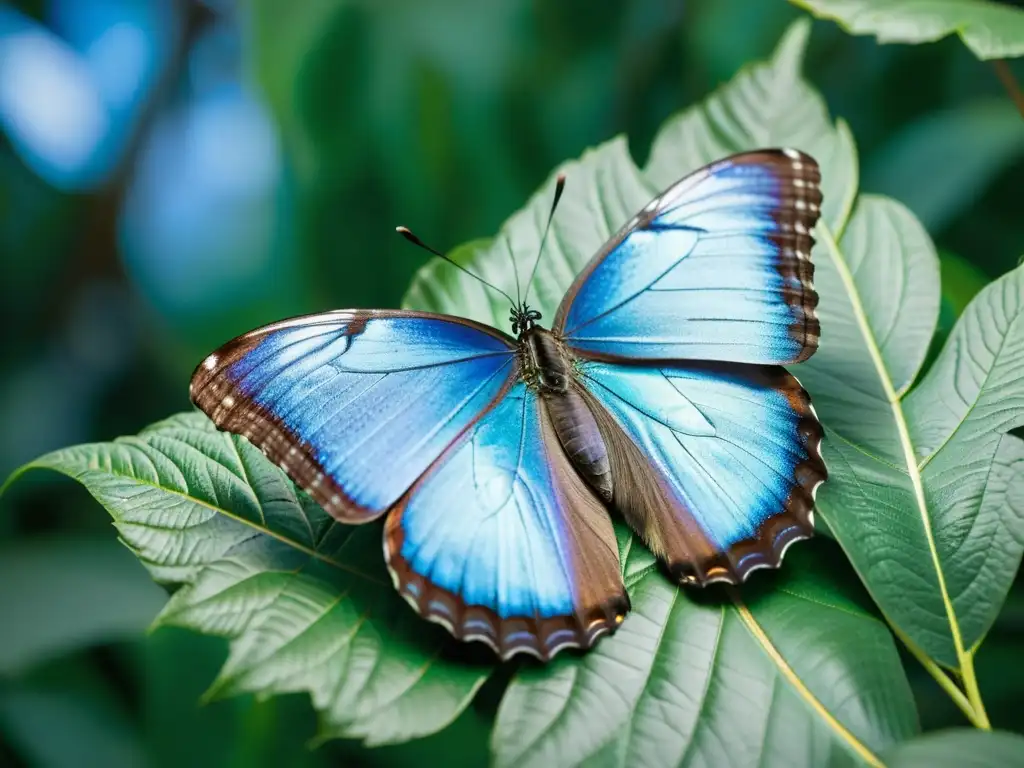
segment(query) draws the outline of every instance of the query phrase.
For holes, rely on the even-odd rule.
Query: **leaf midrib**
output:
[[[1006,325],[1006,332],[1002,334],[998,348],[992,354],[992,363],[988,368],[982,381],[977,388],[977,392],[954,428],[950,431],[942,442],[927,456],[921,459],[919,465],[919,469],[922,473],[924,469],[948,444],[953,441],[979,404],[993,374],[996,369],[996,364],[1003,351],[1008,340],[1012,334],[1012,327],[1022,315],[1019,310]]]
[[[924,491],[921,471],[911,438],[900,398],[896,391],[865,313],[855,281],[828,226],[820,222],[817,228],[842,281],[853,310],[854,315],[896,423],[899,440],[903,451],[907,474],[910,479],[936,576],[958,662],[958,667],[963,669],[966,653],[956,613],[947,588],[945,577],[935,540]]]
[[[383,585],[384,582],[358,569],[340,562],[329,556],[269,528],[265,528],[224,508],[219,507],[182,491],[178,491],[138,477],[115,472],[89,468],[73,473],[54,465],[39,461],[28,463],[14,472],[3,487],[29,469],[51,469],[84,483],[81,478],[89,474],[98,473],[117,479],[129,480],[136,484],[178,497],[186,501],[224,516],[277,540],[335,568],[370,582]],[[107,508],[117,520],[120,516]]]
[[[875,768],[885,768],[884,763],[861,741],[836,718],[801,680],[769,638],[735,588],[730,588],[729,592],[733,603],[733,607],[746,629],[769,657],[779,672],[802,698],[829,727],[836,734],[865,762]]]

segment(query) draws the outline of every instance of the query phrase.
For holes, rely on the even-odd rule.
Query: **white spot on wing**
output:
[[[203,364],[206,369],[211,371],[217,366],[218,360],[216,354],[210,354],[205,360]]]

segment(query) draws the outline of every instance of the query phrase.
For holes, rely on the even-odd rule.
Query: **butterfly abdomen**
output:
[[[572,465],[606,503],[612,500],[612,479],[607,450],[593,415],[578,391],[578,386],[575,382],[573,361],[560,341],[547,330],[535,326],[520,337],[523,379],[538,391],[549,415],[560,443]]]

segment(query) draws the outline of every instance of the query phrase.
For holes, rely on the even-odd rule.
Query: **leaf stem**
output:
[[[972,724],[979,729],[990,730],[990,725],[979,695],[976,705],[970,700],[951,677],[901,630],[883,611],[882,614],[892,631],[922,666],[935,680]]]
[[[977,718],[971,722],[978,728],[984,730],[991,730],[991,725],[984,706],[974,669],[974,652],[969,652],[962,658],[960,671],[965,691],[969,702]]]
[[[995,59],[992,63],[998,77],[1020,114],[1024,117],[1024,94],[1011,69],[1008,63],[1005,59]]]

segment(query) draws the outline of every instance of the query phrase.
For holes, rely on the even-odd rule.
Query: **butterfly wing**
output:
[[[608,447],[613,483],[613,504],[678,580],[703,584],[715,581],[739,583],[755,568],[778,566],[789,543],[812,535],[814,493],[827,474],[819,452],[822,431],[806,394],[795,378],[781,367],[717,362],[642,367],[590,361],[581,366],[587,399]]]
[[[447,627],[457,638],[483,640],[505,658],[521,651],[547,660],[564,647],[588,647],[619,624],[630,605],[620,575],[617,544],[608,512],[570,465],[554,433],[549,416],[538,394],[520,381],[428,470],[386,519],[385,552],[396,587],[420,614]]]
[[[554,328],[578,354],[598,359],[722,360],[751,363],[782,364],[804,360],[816,350],[819,332],[810,252],[813,242],[810,233],[820,214],[819,168],[813,158],[793,150],[764,150],[734,155],[689,175],[653,200],[601,250],[572,284],[558,311]]]
[[[366,522],[391,507],[439,455],[498,395],[513,374],[515,354],[512,340],[493,329],[458,318],[403,311],[336,311],[275,323],[236,338],[207,357],[194,372],[190,388],[191,399],[221,428],[245,436],[282,468],[336,519],[351,523]]]

